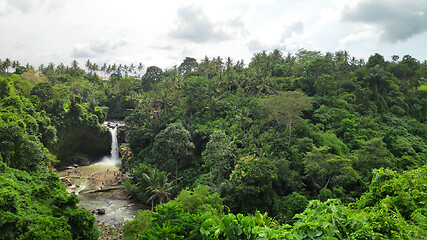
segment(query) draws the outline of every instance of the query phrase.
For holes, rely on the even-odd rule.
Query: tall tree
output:
[[[285,130],[288,134],[289,137],[291,137],[292,131],[292,127],[296,118],[298,118],[302,113],[302,111],[309,110],[312,105],[312,99],[303,93],[296,91],[291,92],[279,92],[276,94],[260,100],[260,106],[268,110],[269,114],[272,115],[278,124],[285,123]]]
[[[146,72],[142,78],[142,86],[145,91],[151,90],[153,84],[159,83],[163,78],[163,72],[159,67],[155,66],[151,66],[147,68]]]
[[[235,210],[247,213],[252,213],[256,210],[259,210],[263,212],[268,211],[272,208],[275,199],[277,195],[273,188],[273,184],[278,180],[277,169],[273,163],[273,162],[265,158],[258,158],[252,155],[241,158],[237,163],[230,176],[230,180],[234,188],[230,195],[233,199],[233,203],[238,205]]]
[[[190,164],[195,146],[191,141],[189,132],[183,127],[181,123],[172,123],[163,130],[155,137],[154,148],[154,152],[157,158],[156,164],[162,169],[168,172],[175,172],[175,178],[178,178],[179,174],[179,170],[182,169]]]
[[[185,77],[188,77],[192,75],[196,70],[198,64],[196,59],[190,57],[186,57],[183,62],[182,62],[178,68],[179,73]]]
[[[304,161],[305,168],[306,178],[314,187],[318,192],[322,189],[331,188],[340,186],[354,182],[358,180],[358,173],[354,170],[352,166],[353,162],[352,158],[345,157],[329,153],[331,148],[325,146],[320,148],[315,148],[305,156]]]
[[[204,162],[204,167],[208,169],[212,176],[216,184],[218,184],[226,179],[228,179],[232,169],[235,164],[237,155],[237,148],[235,144],[228,135],[222,132],[214,132],[210,137],[210,139],[206,146],[206,148],[202,154]]]
[[[374,53],[376,54],[370,56],[366,65],[366,67],[371,68],[372,68],[378,65],[383,68],[385,67],[386,63],[386,62],[383,56],[377,53]]]

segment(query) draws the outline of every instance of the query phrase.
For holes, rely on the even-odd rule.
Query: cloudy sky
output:
[[[235,60],[244,59],[247,64],[254,52],[277,49],[293,53],[302,48],[310,50],[326,51],[347,50],[353,56],[366,59],[372,54],[378,52],[388,60],[395,54],[401,56],[408,54],[420,60],[427,60],[427,0],[226,0],[205,1],[201,0],[158,0],[154,1],[132,0],[0,0],[0,59],[8,58],[37,66],[51,62],[58,64],[62,62],[68,66],[74,58],[82,63],[89,59],[93,62],[102,63],[119,63],[126,64],[142,62],[146,66],[154,65],[165,68],[180,64],[185,57],[193,57],[199,60],[204,57],[229,56]]]

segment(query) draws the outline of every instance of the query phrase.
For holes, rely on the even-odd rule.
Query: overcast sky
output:
[[[293,53],[302,48],[324,52],[328,51],[347,50],[353,56],[366,59],[372,54],[378,52],[388,60],[395,54],[401,56],[408,54],[420,60],[427,60],[427,0],[226,0],[205,1],[201,0],[158,0],[154,1],[130,0],[0,0],[0,59],[8,58],[37,66],[51,62],[58,64],[62,62],[68,66],[76,58],[81,64],[88,59],[97,63],[119,63],[126,64],[142,62],[146,66],[156,65],[164,69],[181,63],[186,56],[193,57],[199,61],[206,55],[210,57],[230,57],[236,61],[242,59],[248,64],[254,52],[277,49]]]

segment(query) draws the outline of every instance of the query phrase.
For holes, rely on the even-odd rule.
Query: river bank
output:
[[[122,228],[121,226],[111,226],[105,225],[97,221],[95,224],[98,229],[100,233],[99,240],[121,240],[123,239]]]

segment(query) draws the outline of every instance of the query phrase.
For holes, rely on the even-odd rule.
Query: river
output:
[[[111,150],[111,154],[102,158],[96,163],[86,166],[73,167],[58,173],[61,178],[66,178],[70,180],[71,186],[66,187],[68,192],[74,192],[80,200],[79,206],[91,211],[97,212],[98,208],[105,210],[105,214],[94,214],[97,221],[108,226],[122,226],[125,221],[133,219],[138,209],[141,209],[142,206],[134,203],[125,197],[123,197],[123,193],[119,194],[114,194],[122,188],[121,181],[115,176],[120,174],[121,161],[118,150],[117,129],[122,122],[107,122],[102,125],[108,128],[112,137]],[[109,192],[105,192],[106,188],[118,188],[119,190],[113,190]],[[120,198],[116,195],[122,195]],[[103,189],[105,191],[98,191]]]

